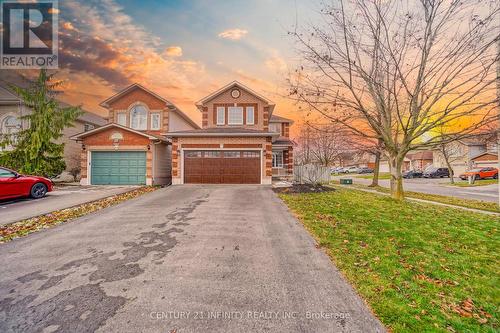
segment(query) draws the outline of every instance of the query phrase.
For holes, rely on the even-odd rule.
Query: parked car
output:
[[[360,172],[360,168],[359,168],[355,166],[349,166],[351,167],[344,168],[344,173],[358,173]]]
[[[432,167],[427,169],[426,169],[422,176],[425,178],[438,178],[449,177],[449,172],[448,168],[440,168]]]
[[[44,197],[47,192],[51,192],[53,189],[53,184],[51,180],[46,178],[37,176],[23,175],[6,168],[0,167],[0,199],[9,199],[19,197],[30,197],[37,199]]]
[[[343,168],[341,167],[332,167],[331,169],[331,173],[334,174],[343,173]]]
[[[414,178],[421,178],[423,176],[423,172],[419,170],[411,170],[403,172],[403,178],[409,179]]]
[[[473,176],[476,180],[488,178],[498,179],[498,169],[496,168],[490,167],[486,167],[484,168],[478,168],[470,170],[459,176],[462,180],[467,180],[469,176]]]
[[[358,173],[363,174],[369,174],[374,172],[374,170],[370,168],[361,168]]]

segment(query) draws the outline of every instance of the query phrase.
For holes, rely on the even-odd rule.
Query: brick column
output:
[[[172,177],[178,177],[179,175],[179,167],[178,169],[179,162],[178,149],[179,145],[178,142],[178,138],[173,138],[172,141]]]
[[[82,149],[80,153],[80,169],[81,167],[80,176],[80,184],[83,185],[87,185],[89,184],[89,180],[87,178],[88,163],[87,156],[87,151],[83,149]]]
[[[202,128],[204,128],[208,127],[208,107],[203,107],[202,116]]]
[[[271,175],[272,177],[272,139],[271,137],[267,137],[266,140],[265,152],[266,162],[266,176],[270,177]]]
[[[169,112],[170,112],[168,107],[164,109],[163,110],[163,119],[162,128],[164,132],[168,132],[169,130]]]

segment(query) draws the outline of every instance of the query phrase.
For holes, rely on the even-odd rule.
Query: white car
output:
[[[349,166],[351,167],[344,168],[344,173],[359,173],[361,169],[355,166]]]

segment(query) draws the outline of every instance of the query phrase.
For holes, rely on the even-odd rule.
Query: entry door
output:
[[[184,156],[184,183],[219,184],[260,184],[261,172],[261,160],[259,151],[222,151],[185,151]]]
[[[142,151],[98,151],[91,152],[91,185],[146,185],[146,152]]]

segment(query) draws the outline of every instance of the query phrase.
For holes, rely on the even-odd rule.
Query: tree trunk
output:
[[[404,198],[403,182],[402,173],[402,166],[404,158],[404,155],[401,156],[397,154],[390,154],[389,157],[390,172],[391,176],[390,181],[391,197],[397,200],[403,200]]]
[[[381,154],[378,150],[375,154],[375,158],[374,173],[373,177],[372,182],[369,186],[370,187],[376,187],[380,184],[378,183],[379,179],[379,175],[380,163]]]

